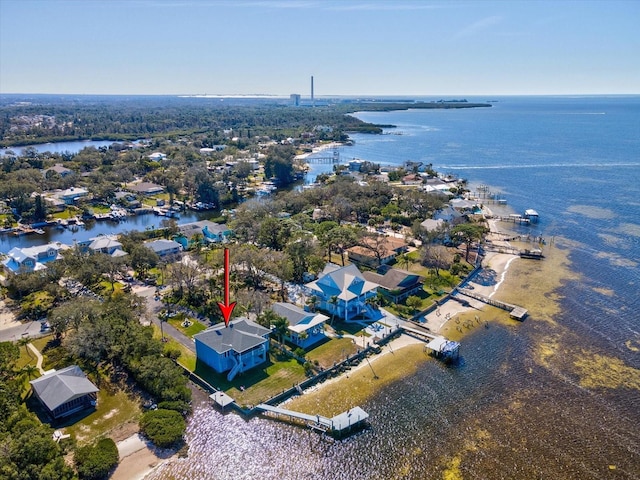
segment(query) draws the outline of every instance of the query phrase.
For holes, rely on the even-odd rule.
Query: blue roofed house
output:
[[[378,319],[383,315],[375,308],[366,302],[369,298],[376,296],[378,285],[366,279],[354,264],[344,267],[340,267],[334,264],[328,264],[316,280],[306,284],[305,288],[309,295],[317,296],[319,309],[320,308],[347,321],[353,320],[356,316],[363,315],[371,319]]]
[[[58,242],[52,242],[47,244],[38,246],[21,248],[16,246],[8,252],[7,257],[2,263],[6,271],[13,273],[30,272],[43,270],[47,268],[46,264],[61,258],[60,252],[70,248],[69,246]]]
[[[268,337],[271,331],[244,317],[240,317],[229,322],[228,328],[222,323],[211,327],[193,336],[195,342],[197,359],[203,362],[218,373],[228,372],[227,378],[230,382],[236,375],[266,362],[268,358]]]
[[[323,314],[314,312],[308,312],[293,304],[279,302],[272,305],[272,310],[278,315],[285,318],[289,322],[288,331],[284,336],[286,340],[302,348],[306,348],[326,338],[324,330],[324,326],[329,317]]]
[[[174,239],[176,241],[180,243],[185,251],[192,244],[194,235],[201,234],[202,238],[205,243],[220,243],[225,242],[227,238],[231,235],[231,231],[226,224],[220,224],[206,220],[201,221],[178,225],[179,233]]]
[[[57,371],[47,373],[37,379],[30,382],[34,396],[39,400],[49,415],[55,419],[67,416],[84,409],[96,406],[96,395],[99,390],[93,383],[89,381],[83,371],[76,364]]]

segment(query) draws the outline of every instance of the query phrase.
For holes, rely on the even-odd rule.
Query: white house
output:
[[[58,242],[53,242],[43,245],[23,248],[17,247],[12,248],[7,255],[7,257],[2,263],[6,270],[12,273],[29,272],[37,271],[46,269],[46,263],[61,259],[60,251],[71,248],[69,246]]]

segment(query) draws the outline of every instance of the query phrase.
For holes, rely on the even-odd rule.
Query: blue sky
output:
[[[0,93],[155,94],[309,94],[309,77],[314,74],[316,95],[467,95],[640,93],[640,1],[550,1],[290,0],[255,1],[231,0],[0,0]]]

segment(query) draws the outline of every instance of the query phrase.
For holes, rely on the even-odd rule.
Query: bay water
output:
[[[328,441],[316,433],[261,418],[246,420],[232,413],[222,414],[205,401],[197,405],[188,427],[189,456],[159,467],[148,478],[275,479],[523,479],[546,478],[573,479],[640,478],[640,199],[640,96],[494,97],[491,108],[448,110],[414,110],[355,114],[365,121],[398,126],[380,135],[353,135],[355,146],[341,148],[342,159],[358,158],[398,166],[409,160],[432,164],[437,171],[454,173],[469,180],[472,187],[483,183],[507,200],[509,209],[519,214],[529,207],[538,210],[540,223],[516,230],[548,239],[546,248],[566,256],[569,270],[556,290],[539,294],[536,285],[525,286],[520,297],[537,306],[523,323],[495,323],[488,329],[478,329],[463,339],[462,361],[453,367],[429,360],[415,373],[380,389],[378,394],[361,406],[371,415],[369,429],[341,441]],[[331,166],[314,166],[312,176]],[[560,306],[545,312],[547,304]]]

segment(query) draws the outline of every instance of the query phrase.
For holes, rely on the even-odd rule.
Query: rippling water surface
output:
[[[640,215],[640,97],[527,98],[505,97],[489,109],[449,111],[416,111],[357,114],[367,121],[397,125],[401,135],[355,136],[356,146],[342,149],[342,157],[355,157],[390,164],[413,160],[433,163],[436,170],[456,172],[476,184],[483,183],[502,193],[516,213],[534,207],[541,215],[541,223],[525,231],[559,241],[557,247],[567,253],[575,278],[565,281],[554,294],[532,299],[531,315],[524,323],[497,324],[488,329],[478,329],[463,340],[461,364],[452,368],[430,360],[415,374],[383,389],[362,407],[371,414],[370,428],[343,441],[331,441],[301,428],[258,418],[247,421],[233,414],[222,415],[206,403],[197,407],[188,428],[189,457],[158,468],[149,478],[276,479],[498,478],[511,479],[558,478],[567,479],[640,478],[640,315],[639,311]],[[546,301],[560,303],[560,313],[545,314]]]

